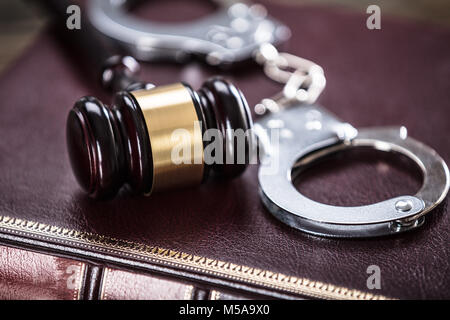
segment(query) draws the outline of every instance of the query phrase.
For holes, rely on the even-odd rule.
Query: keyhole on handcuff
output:
[[[129,8],[130,13],[142,19],[150,20],[154,22],[169,23],[180,23],[198,19],[209,15],[215,11],[218,7],[213,1],[203,0],[189,0],[189,5],[186,6],[185,0],[152,1],[140,1],[131,1]],[[177,14],[171,14],[169,13],[176,13]]]
[[[297,190],[305,196],[315,201],[326,204],[338,206],[354,206],[367,205],[403,195],[414,195],[422,185],[422,173],[418,166],[410,159],[405,156],[376,150],[368,148],[357,148],[338,152],[316,162],[301,172],[292,171],[293,183]]]

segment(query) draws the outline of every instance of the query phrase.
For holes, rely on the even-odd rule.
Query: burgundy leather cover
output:
[[[12,299],[19,300],[76,300],[80,298],[80,292],[83,285],[84,273],[86,264],[78,261],[24,250],[4,246],[0,246],[0,300],[8,300]]]
[[[122,300],[126,299],[135,300],[161,300],[165,299],[184,300],[191,299],[193,290],[192,285],[182,283],[164,279],[162,279],[115,269],[106,268],[103,273],[102,282],[102,287],[100,297],[103,300]]]
[[[0,79],[0,216],[1,238],[7,243],[79,258],[128,269],[155,272],[200,283],[276,296],[273,292],[297,296],[323,296],[287,290],[292,279],[277,274],[306,278],[299,282],[303,287],[325,288],[346,298],[347,288],[366,292],[367,266],[378,265],[381,270],[381,288],[368,293],[396,298],[450,298],[450,233],[447,200],[432,213],[422,228],[413,232],[382,238],[355,240],[335,240],[307,235],[278,222],[263,207],[258,196],[257,166],[250,167],[241,178],[152,195],[148,198],[122,193],[118,198],[108,201],[92,201],[81,192],[71,172],[65,146],[65,118],[74,101],[85,94],[95,95],[107,102],[111,98],[80,69],[76,53],[70,53],[46,31]],[[270,13],[287,24],[294,33],[285,51],[313,60],[324,67],[328,86],[318,102],[355,127],[371,126],[406,125],[410,135],[431,146],[448,162],[450,158],[449,134],[450,96],[450,31],[431,26],[411,23],[383,17],[382,30],[372,31],[365,28],[366,14],[349,13],[343,9],[266,4]],[[405,193],[414,193],[421,184],[408,174],[409,168],[403,161],[377,159],[363,152],[358,161],[336,160],[317,167],[315,179],[305,178],[300,187],[305,194],[318,200],[339,205],[352,205],[377,201]],[[197,88],[207,76],[221,72],[237,84],[247,97],[250,106],[281,89],[265,77],[260,68],[252,63],[224,73],[197,63],[174,65],[162,64],[146,64],[141,78],[157,84],[185,81]],[[204,259],[158,250],[153,245],[212,259]],[[244,275],[240,279],[216,271],[224,267]],[[107,247],[96,246],[105,240],[92,234],[113,238]],[[142,249],[143,255],[130,254],[127,248],[136,252]],[[233,264],[259,268],[249,270]],[[224,266],[214,259],[231,263]],[[189,262],[174,263],[172,258]],[[86,232],[81,235],[70,230]],[[267,282],[260,283],[262,275]]]
[[[103,267],[71,259],[14,248],[1,245],[0,252],[0,300],[71,300],[88,299],[111,300],[186,300],[201,299],[218,300],[245,299],[250,297],[217,290],[207,290],[198,288],[186,282],[164,278],[158,276]]]

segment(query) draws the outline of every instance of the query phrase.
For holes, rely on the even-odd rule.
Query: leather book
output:
[[[97,201],[88,198],[77,185],[68,160],[65,137],[65,124],[68,111],[81,96],[94,95],[105,101],[112,99],[84,70],[78,54],[57,39],[49,28],[0,76],[0,299],[245,299],[266,298],[371,299],[450,299],[450,221],[446,200],[431,213],[422,228],[393,236],[354,240],[317,237],[300,232],[278,221],[264,207],[258,195],[257,166],[252,164],[243,175],[235,179],[154,194],[150,197],[134,196],[124,190],[113,200]],[[365,13],[350,12],[340,8],[269,3],[267,7],[271,15],[289,25],[293,36],[283,50],[316,62],[324,68],[328,84],[318,103],[356,127],[406,125],[409,135],[436,149],[448,164],[450,160],[449,130],[450,108],[450,31],[440,27],[382,17],[382,30],[367,30]],[[408,161],[363,150],[331,159],[315,166],[298,183],[298,187],[306,196],[325,203],[348,206],[372,203],[403,194],[414,194],[421,185],[421,177]],[[252,63],[228,70],[218,70],[197,62],[181,65],[160,62],[143,64],[141,79],[157,84],[167,84],[185,80],[196,89],[207,76],[221,74],[232,81],[243,91],[251,106],[281,90],[280,86],[265,77],[260,67]],[[380,289],[367,287],[369,266],[378,266],[380,271]]]

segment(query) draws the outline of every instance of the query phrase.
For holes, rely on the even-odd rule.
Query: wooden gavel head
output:
[[[251,135],[247,135],[245,141],[245,162],[236,161],[238,148],[236,139],[229,139],[229,130],[241,129],[246,133],[252,126],[251,115],[246,101],[240,90],[230,83],[220,78],[213,78],[206,81],[198,91],[194,91],[189,85],[182,83],[157,87],[142,84],[136,85],[129,90],[117,93],[111,106],[107,106],[94,97],[84,97],[77,101],[68,115],[66,133],[69,156],[73,171],[80,185],[93,198],[109,197],[115,195],[124,184],[128,184],[133,192],[146,194],[175,187],[202,183],[210,176],[235,177],[244,171],[248,163],[251,151]],[[212,142],[219,146],[224,159],[213,163],[205,161],[204,152]],[[221,134],[209,139],[203,139],[208,129],[215,129]],[[226,161],[225,155],[230,154],[230,149],[235,161]],[[174,161],[174,154],[181,156]],[[219,136],[222,141],[215,141]]]

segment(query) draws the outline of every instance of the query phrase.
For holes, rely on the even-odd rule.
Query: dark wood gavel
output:
[[[206,81],[198,91],[194,91],[188,84],[180,83],[157,87],[139,83],[130,86],[128,90],[117,93],[111,106],[107,106],[94,97],[84,97],[77,101],[69,114],[67,121],[67,142],[70,160],[75,175],[82,188],[92,197],[96,198],[112,196],[125,184],[129,185],[132,191],[145,194],[170,188],[203,183],[209,177],[235,177],[244,171],[249,159],[251,139],[245,139],[245,163],[237,162],[237,141],[227,138],[229,130],[241,129],[246,131],[252,128],[251,116],[246,100],[240,91],[232,84],[220,78],[213,78]],[[203,152],[211,141],[204,141],[203,135],[209,128],[220,131],[222,155],[233,154],[233,161],[207,164],[204,160]],[[175,143],[171,137],[175,130],[184,129],[188,134],[188,147],[191,151],[187,163],[176,164],[170,159]]]
[[[69,156],[73,171],[81,187],[92,197],[97,198],[114,196],[123,185],[128,184],[133,192],[145,194],[174,187],[201,183],[209,177],[233,177],[244,171],[249,160],[251,139],[246,139],[244,164],[237,161],[210,163],[204,161],[203,152],[210,142],[202,139],[204,133],[209,129],[215,129],[221,132],[223,155],[231,153],[236,158],[236,141],[227,138],[227,130],[232,129],[241,129],[245,131],[252,128],[252,120],[246,100],[240,91],[232,84],[220,78],[213,78],[206,81],[199,91],[194,91],[188,84],[180,83],[158,87],[137,81],[136,76],[139,69],[139,63],[130,56],[124,56],[97,33],[86,18],[81,29],[68,32],[65,27],[65,11],[71,1],[57,0],[49,0],[41,3],[53,16],[59,30],[65,30],[64,39],[69,39],[70,50],[78,53],[87,71],[99,78],[105,90],[116,92],[112,105],[107,106],[94,97],[84,97],[77,101],[68,115],[66,133]],[[169,157],[174,145],[170,135],[177,129],[183,129],[190,134],[190,142],[187,147],[201,152],[192,152],[191,163],[174,164]],[[199,123],[200,131],[195,129],[195,123]]]

